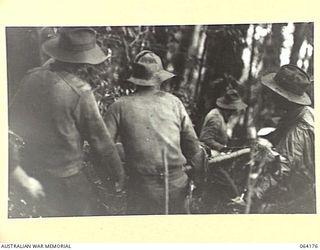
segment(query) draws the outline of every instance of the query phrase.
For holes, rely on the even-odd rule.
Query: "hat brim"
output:
[[[218,98],[216,102],[217,106],[224,109],[235,110],[243,110],[247,108],[247,104],[246,104],[242,101],[235,102],[227,104],[224,102],[223,101],[223,97],[219,97],[221,98]]]
[[[275,73],[271,73],[261,77],[261,82],[262,84],[286,99],[291,102],[296,103],[302,105],[311,105],[312,102],[308,94],[306,93],[305,93],[302,95],[297,95],[286,90],[282,88],[274,81],[274,76],[277,74]]]
[[[154,86],[158,85],[171,78],[175,76],[176,75],[172,73],[165,70],[161,70],[155,74],[149,79],[144,79],[133,77],[128,78],[127,81],[131,82],[136,85],[143,86]]]
[[[63,49],[58,46],[58,37],[54,38],[50,39],[43,43],[42,48],[43,51],[51,57],[59,61],[73,63],[82,63],[95,64],[99,64],[103,62],[108,58],[97,44],[95,47],[91,49],[84,51],[75,51]]]

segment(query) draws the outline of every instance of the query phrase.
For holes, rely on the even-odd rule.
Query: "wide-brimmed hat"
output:
[[[244,103],[241,98],[237,91],[234,89],[229,89],[225,95],[217,99],[216,103],[218,107],[225,109],[234,110],[242,110],[246,108],[247,106],[248,105]]]
[[[79,63],[98,64],[103,62],[108,58],[101,49],[96,43],[96,33],[93,29],[86,27],[64,27],[59,29],[58,36],[53,38],[46,41],[42,46],[43,51],[51,57],[59,61],[73,63]]]
[[[131,77],[127,80],[137,85],[142,86],[153,86],[158,85],[167,80],[175,76],[174,74],[168,71],[164,70],[160,57],[151,51],[145,50],[137,54],[137,55],[132,66],[132,73]]]
[[[281,67],[277,73],[271,73],[266,75],[261,78],[261,83],[270,89],[288,100],[288,101],[302,105],[309,105],[312,103],[310,97],[306,92],[311,85],[310,76],[300,68],[294,65],[288,64]]]

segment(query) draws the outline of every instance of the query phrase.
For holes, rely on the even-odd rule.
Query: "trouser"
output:
[[[150,175],[146,176],[135,173],[136,174],[130,174],[129,178],[127,198],[127,213],[131,215],[158,215],[165,214],[165,186],[164,179],[157,175]],[[182,167],[174,170],[169,170],[169,214],[182,214],[186,212],[184,207],[184,203],[187,191],[188,177],[184,171],[183,173]]]
[[[37,209],[39,214],[44,217],[73,216],[79,216],[102,215],[102,211],[98,204],[97,194],[94,190],[93,184],[89,182],[85,174],[81,171],[78,173],[68,177],[60,178],[47,174],[41,174],[41,176],[34,176],[40,181],[44,188],[45,198],[37,202]]]

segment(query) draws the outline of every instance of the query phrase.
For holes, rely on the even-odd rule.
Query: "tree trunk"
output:
[[[172,62],[176,76],[174,80],[173,86],[174,90],[179,90],[181,83],[185,81],[184,76],[185,69],[189,59],[188,54],[189,48],[192,42],[192,35],[194,30],[194,26],[182,26],[179,32],[180,32],[179,39],[179,49],[177,53],[173,56],[172,61]]]
[[[309,59],[309,66],[307,72],[310,76],[313,76],[314,74],[314,48],[315,50],[314,43],[314,23],[308,23],[307,27],[306,28],[306,38],[309,44],[312,45],[313,49],[311,57]]]
[[[272,24],[271,33],[266,37],[265,42],[264,41],[265,47],[263,57],[263,68],[261,71],[262,74],[264,74],[272,72],[276,72],[280,67],[280,58],[281,50],[284,39],[282,33],[282,29],[285,24],[283,23],[274,23],[276,24]]]
[[[295,26],[294,35],[294,43],[291,50],[290,60],[290,64],[292,64],[296,65],[299,59],[299,54],[301,46],[305,38],[305,31],[306,23],[295,23],[294,26]]]
[[[194,28],[192,36],[192,40],[188,50],[188,57],[187,55],[188,60],[187,61],[182,84],[182,86],[187,84],[191,87],[195,87],[192,85],[195,85],[194,78],[194,71],[196,71],[199,67],[199,55],[198,57],[199,51],[199,43],[202,26],[198,25],[194,27]]]

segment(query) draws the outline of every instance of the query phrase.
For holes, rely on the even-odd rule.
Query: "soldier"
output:
[[[247,106],[241,99],[237,91],[233,89],[229,89],[226,94],[216,100],[216,108],[212,109],[206,116],[204,122],[200,135],[200,140],[204,145],[211,156],[214,157],[222,153],[223,151],[228,149],[228,145],[229,137],[227,129],[227,125],[230,117],[236,114],[239,110],[244,110]],[[205,187],[203,195],[203,204],[204,212],[213,213],[224,212],[226,208],[220,204],[226,204],[226,197],[234,195],[234,191],[229,181],[226,177],[227,173],[223,168],[226,163],[219,163],[217,167],[210,169],[208,176],[208,183]]]
[[[281,67],[277,73],[271,73],[266,75],[261,78],[261,82],[265,87],[271,96],[271,100],[274,104],[276,109],[283,114],[275,132],[273,133],[271,141],[281,156],[280,169],[280,177],[275,178],[276,184],[268,190],[264,197],[266,203],[265,212],[270,213],[316,213],[315,186],[315,170],[314,147],[314,111],[309,105],[313,103],[306,92],[311,84],[310,78],[307,73],[297,66],[288,64]]]
[[[173,74],[163,69],[161,59],[151,51],[142,51],[136,56],[132,75],[128,80],[137,86],[136,92],[130,96],[123,97],[108,108],[105,120],[112,138],[116,141],[119,136],[123,145],[126,159],[127,171],[129,176],[128,191],[128,214],[163,214],[165,210],[165,188],[164,181],[165,164],[163,160],[167,161],[169,188],[169,213],[184,213],[184,201],[187,191],[188,177],[183,168],[187,161],[192,163],[196,156],[200,151],[199,143],[191,121],[181,101],[176,97],[168,93],[159,90],[161,83],[173,77]],[[162,156],[163,149],[166,153],[165,160]]]
[[[241,99],[237,91],[233,89],[229,89],[225,95],[217,99],[216,103],[217,107],[211,110],[206,116],[202,128],[200,136],[200,141],[204,143],[211,151],[213,156],[219,154],[220,151],[227,147],[228,142],[227,125],[228,121],[232,115],[234,115],[237,111],[245,109],[248,106]]]
[[[42,47],[43,51],[55,60],[52,62],[30,71],[22,81],[20,89],[17,94],[9,111],[10,124],[13,130],[23,137],[25,141],[22,164],[28,173],[40,181],[43,185],[46,196],[43,209],[39,211],[42,216],[72,216],[91,215],[96,213],[94,209],[95,197],[91,184],[82,171],[83,166],[84,154],[82,149],[84,140],[88,141],[95,157],[95,165],[102,178],[106,177],[108,168],[121,188],[124,177],[124,172],[114,144],[100,114],[93,94],[89,84],[77,76],[77,72],[86,64],[100,64],[108,58],[96,43],[96,35],[94,29],[78,27],[60,28],[58,36],[45,41]]]

